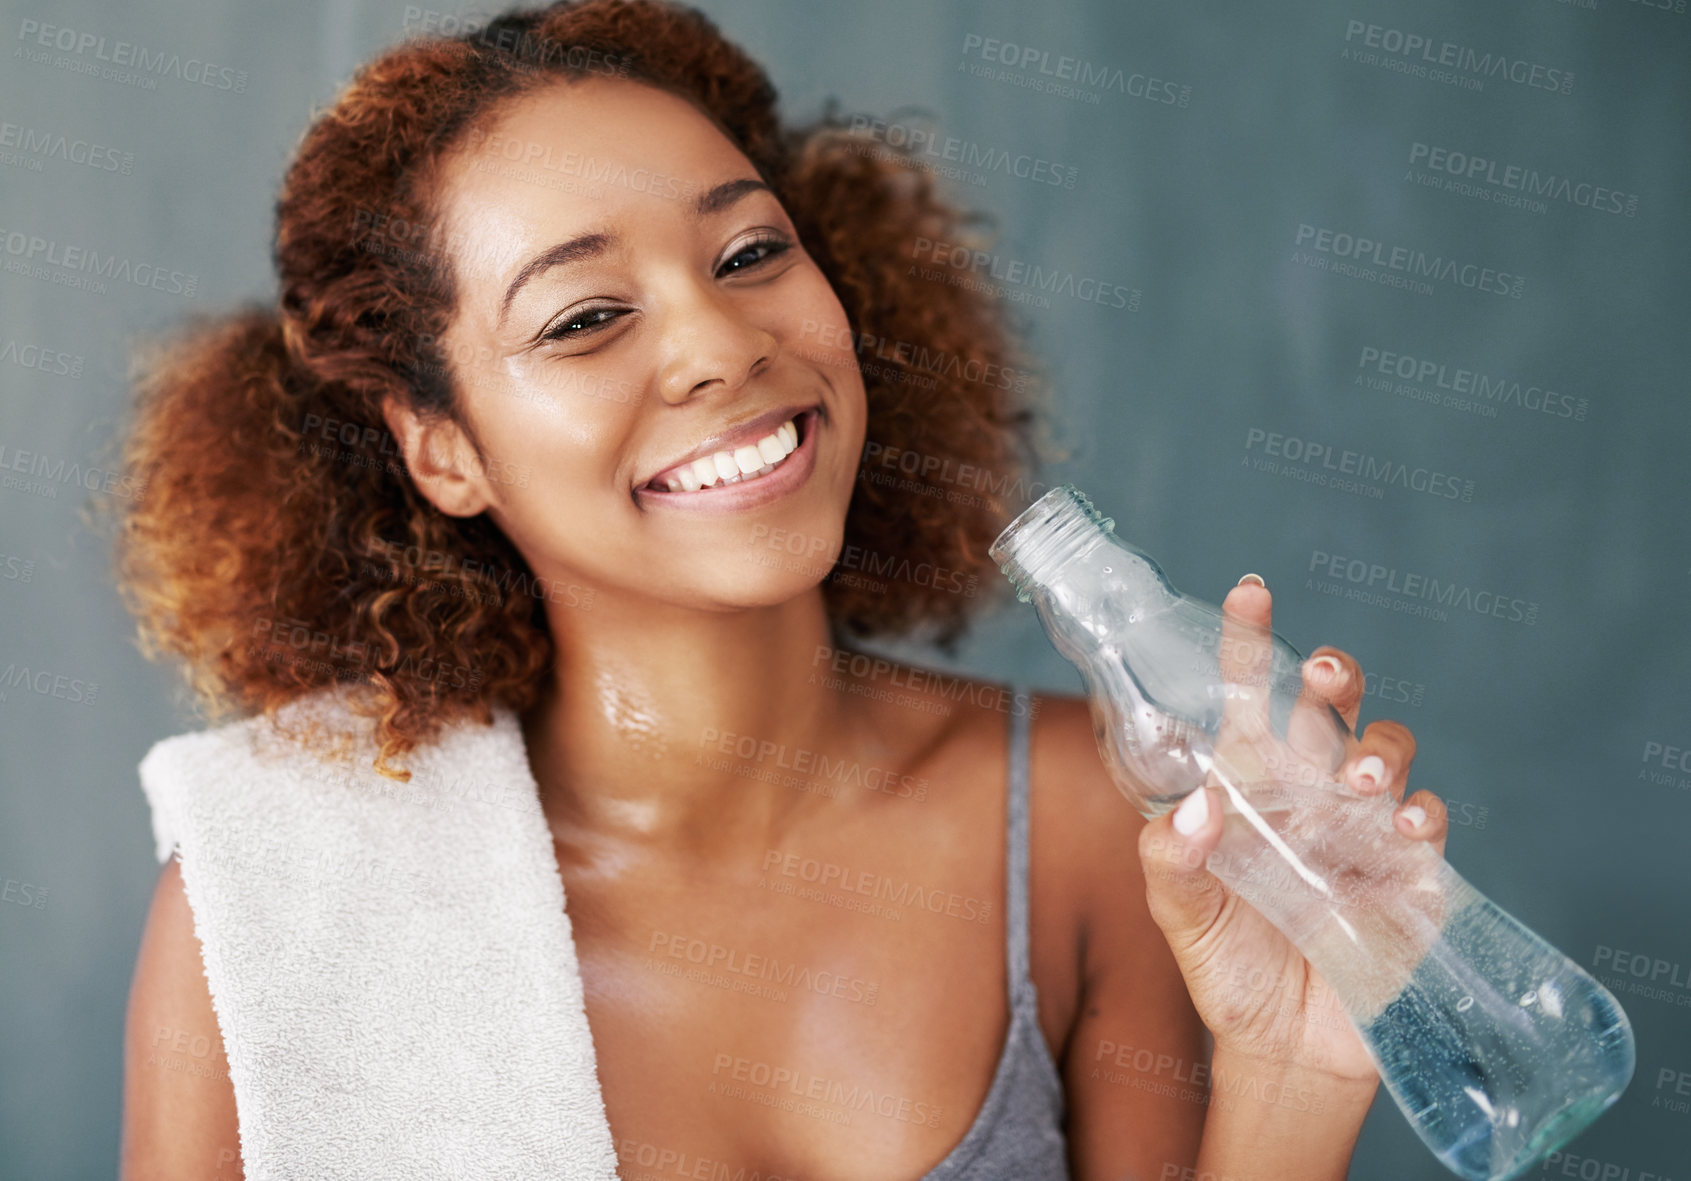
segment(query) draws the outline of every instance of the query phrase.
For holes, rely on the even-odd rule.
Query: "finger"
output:
[[[1224,703],[1223,725],[1236,733],[1254,733],[1266,728],[1269,718],[1269,675],[1273,652],[1270,631],[1272,596],[1258,578],[1256,582],[1242,581],[1228,592],[1222,603],[1223,621],[1218,660],[1221,676],[1228,690]]]
[[[1417,743],[1408,728],[1395,721],[1381,719],[1368,725],[1341,773],[1342,778],[1357,794],[1370,795],[1388,791],[1396,798],[1402,799]]]
[[[1394,814],[1394,825],[1399,832],[1412,839],[1429,841],[1442,857],[1445,851],[1449,828],[1448,809],[1440,798],[1432,792],[1422,789],[1413,794]]]
[[[1335,711],[1344,719],[1344,727],[1353,726],[1359,707],[1363,680],[1360,668],[1352,657],[1336,648],[1319,648],[1302,666],[1302,689],[1288,719],[1287,744],[1324,774],[1334,774],[1345,759],[1350,736],[1342,730],[1334,715]]]
[[[1319,676],[1337,666],[1337,680],[1327,680],[1321,684],[1326,700],[1342,716],[1349,727],[1354,730],[1359,718],[1360,707],[1366,686],[1364,674],[1355,658],[1342,650],[1327,644],[1314,650],[1305,665],[1306,671],[1314,671]]]
[[[1226,889],[1206,868],[1207,859],[1219,842],[1223,826],[1220,791],[1202,786],[1188,795],[1180,807],[1153,820],[1142,828],[1138,842],[1141,864],[1147,880],[1147,900],[1150,911],[1178,956],[1202,940],[1214,925],[1224,908]]]

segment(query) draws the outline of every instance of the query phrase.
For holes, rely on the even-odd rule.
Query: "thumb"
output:
[[[1147,905],[1177,957],[1205,937],[1223,912],[1228,893],[1222,882],[1206,869],[1207,858],[1219,843],[1224,823],[1218,790],[1205,785],[1189,794],[1178,808],[1145,825],[1139,836],[1140,861],[1147,880]]]

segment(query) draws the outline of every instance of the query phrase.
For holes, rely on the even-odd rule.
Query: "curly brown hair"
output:
[[[897,466],[897,480],[859,478],[848,512],[843,551],[874,554],[881,565],[926,562],[978,577],[1007,510],[994,496],[957,495],[957,470],[985,473],[991,489],[1020,488],[1039,450],[1032,371],[991,291],[920,275],[918,242],[970,243],[983,219],[944,202],[909,150],[852,133],[830,106],[816,123],[787,131],[776,119],[776,92],[761,69],[698,11],[654,0],[566,0],[536,11],[513,10],[458,36],[406,40],[365,65],[302,137],[278,198],[274,261],[280,283],[277,304],[195,319],[139,357],[134,416],[122,457],[146,493],[118,507],[117,580],[147,655],[174,654],[210,716],[266,714],[330,684],[356,688],[359,714],[377,719],[378,770],[405,779],[389,762],[462,715],[489,722],[494,701],[521,710],[535,701],[553,657],[540,588],[517,550],[485,514],[463,520],[440,512],[412,483],[380,407],[392,395],[423,417],[459,420],[452,370],[438,345],[455,305],[455,283],[444,253],[420,228],[432,225],[439,163],[512,99],[544,85],[606,73],[662,88],[691,102],[722,129],[776,192],[844,307],[860,356],[873,341],[876,360],[864,364],[870,453],[924,458]],[[835,638],[916,632],[949,650],[987,594],[965,595],[936,580],[899,582],[897,594],[831,573],[822,590]]]

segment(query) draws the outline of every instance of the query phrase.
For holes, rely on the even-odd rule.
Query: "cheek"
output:
[[[527,402],[554,415],[587,421],[612,420],[623,410],[632,409],[640,397],[643,388],[626,364],[615,365],[592,358],[564,359],[536,354],[509,362],[509,371],[498,375],[498,389],[505,397]]]
[[[842,363],[841,356],[851,357],[852,341],[846,313],[836,293],[814,262],[806,260],[792,279],[796,281],[784,285],[772,309],[781,329],[781,335],[792,351],[819,364],[825,361],[832,367]]]
[[[837,449],[829,464],[837,463],[836,484],[848,494],[857,476],[858,461],[867,433],[868,406],[859,343],[866,349],[877,346],[872,340],[859,341],[853,335],[840,305],[832,290],[823,282],[820,293],[808,309],[809,330],[804,348],[805,360],[823,374],[833,393],[830,403],[831,428],[835,435]]]
[[[492,522],[512,541],[538,575],[615,581],[619,547],[625,539],[631,507],[626,496],[618,492],[616,460],[621,450],[622,424],[609,415],[514,398],[496,421],[483,424],[481,436],[493,502],[488,511]]]
[[[627,437],[636,407],[632,384],[622,377],[581,366],[538,361],[525,364],[520,370],[484,383],[477,403],[477,428],[491,468],[497,460],[527,466],[546,484],[605,482],[614,468],[621,440]]]

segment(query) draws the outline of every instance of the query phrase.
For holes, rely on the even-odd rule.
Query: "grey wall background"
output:
[[[1676,0],[1304,0],[1283,4],[893,2],[838,4],[712,0],[704,8],[771,70],[790,117],[814,114],[825,97],[882,116],[916,103],[979,153],[1026,155],[1075,171],[1072,189],[977,166],[953,191],[1000,216],[999,256],[1138,290],[1137,311],[1052,294],[1046,307],[1020,303],[1031,342],[1053,371],[1070,461],[1045,476],[1076,481],[1184,588],[1213,600],[1249,569],[1276,591],[1276,626],[1304,651],[1329,642],[1355,653],[1373,678],[1364,716],[1404,719],[1421,740],[1415,780],[1452,800],[1451,860],[1474,884],[1612,985],[1636,1027],[1639,1070],[1621,1102],[1539,1176],[1691,1176],[1691,1124],[1678,1072],[1691,1072],[1691,929],[1686,902],[1691,775],[1688,485],[1691,196],[1691,14]],[[259,6],[216,0],[6,3],[0,113],[0,471],[30,458],[94,465],[123,417],[126,340],[272,288],[268,257],[274,186],[313,105],[328,101],[356,64],[425,18],[387,0]],[[110,1176],[118,1151],[122,1009],[156,867],[135,765],[154,740],[196,725],[167,670],[143,662],[77,505],[104,492],[9,477],[0,491],[0,669],[27,668],[98,686],[90,702],[0,684],[0,1175],[23,1178]],[[1438,278],[1423,293],[1317,268],[1347,260],[1298,240],[1303,225],[1519,276],[1519,290],[1499,295]],[[95,53],[45,50],[25,35],[30,20],[224,65],[247,74],[244,94],[161,76],[149,90],[99,76]],[[958,665],[1070,692],[1079,682],[1022,607],[983,623]],[[1354,21],[1573,74],[1568,94],[1457,68],[1455,83],[1395,69],[1420,59],[1367,46]],[[88,247],[196,277],[194,297],[113,281],[104,292],[74,289],[50,262],[30,272],[19,234]],[[1520,600],[1498,617],[1450,604],[1442,617],[1405,613],[1401,595],[1357,601],[1322,553]],[[1572,188],[1512,206],[1503,183],[1448,192],[1417,143],[1616,192],[1621,212],[1579,204]],[[1322,464],[1266,455],[1271,433],[1450,476],[1466,491],[1454,499],[1377,481],[1378,494],[1337,486]],[[1353,1178],[1445,1178],[1382,1092],[1357,1152]],[[1486,375],[1505,392],[1475,408],[1441,404],[1435,379],[1364,384],[1370,348]],[[1106,81],[1064,96],[1032,88],[1040,69],[985,60],[987,39],[1087,61]],[[20,145],[20,127],[110,149],[88,165]],[[1550,412],[1528,407],[1513,385],[1556,393]],[[1135,95],[1147,75],[1174,104]]]

